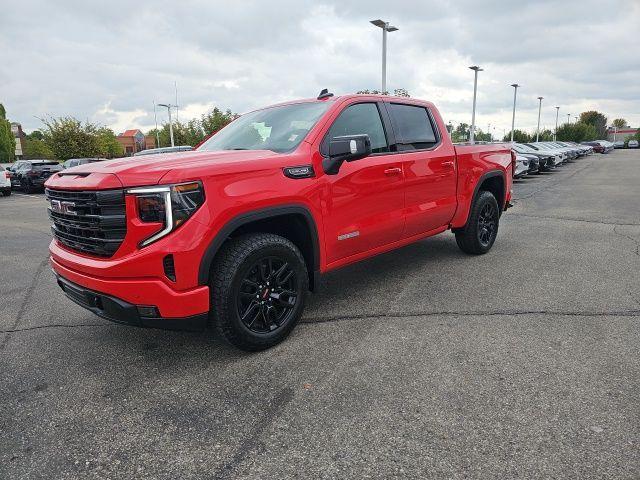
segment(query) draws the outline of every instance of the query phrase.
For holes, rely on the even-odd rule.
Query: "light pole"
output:
[[[517,89],[521,86],[515,83],[510,85],[515,88],[514,89],[513,108],[512,118],[511,135],[510,141],[513,142],[514,140],[515,115],[516,107],[516,101]]]
[[[490,140],[489,139],[490,143],[492,139],[491,130],[491,125],[492,124],[488,123],[488,127],[487,132],[489,134]]]
[[[567,121],[568,124],[570,124],[570,115],[572,114],[568,113],[567,116],[568,120]]]
[[[385,95],[386,89],[386,64],[387,42],[387,32],[393,32],[398,30],[398,28],[389,24],[390,23],[379,19],[375,20],[369,22],[382,29],[383,33],[382,48],[382,89],[381,93]]]
[[[155,123],[156,139],[156,148],[160,147],[159,140],[159,135],[157,119],[156,106],[155,99],[154,102],[154,119]]]
[[[613,127],[614,131],[614,136],[613,140],[615,144],[616,141],[617,133],[617,126],[614,125]]]
[[[575,122],[576,123],[578,123],[578,116],[574,116]]]
[[[474,143],[475,131],[475,116],[476,108],[477,88],[477,84],[478,72],[484,70],[478,66],[470,66],[469,68],[474,71],[474,91],[473,96],[472,119],[472,124],[470,128],[470,136],[469,141],[472,145]]]
[[[165,107],[167,108],[168,112],[169,123],[170,135],[171,146],[173,147],[175,146],[174,142],[174,138],[172,125],[171,112],[171,108],[175,105],[167,104],[158,104],[158,106]]]
[[[539,103],[539,107],[538,120],[537,129],[536,142],[540,141],[539,140],[540,127],[541,109],[541,105],[543,98],[541,95],[539,98],[538,96]]]
[[[559,106],[557,106],[555,107],[557,111],[556,118],[555,128],[554,137],[554,141],[558,140],[557,139],[558,120],[559,112]]]

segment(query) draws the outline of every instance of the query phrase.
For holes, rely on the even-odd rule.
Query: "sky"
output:
[[[519,84],[515,127],[534,132],[538,113],[538,97],[542,95],[541,127],[554,129],[557,105],[560,109],[560,124],[586,110],[600,110],[611,120],[622,116],[633,126],[640,126],[640,0],[474,1],[419,0],[307,1],[131,1],[26,0],[3,7],[0,22],[0,98],[11,121],[19,121],[27,132],[40,128],[42,117],[70,116],[111,127],[117,134],[129,128],[151,129],[154,125],[153,102],[174,103],[177,83],[180,121],[200,116],[215,106],[241,113],[280,101],[317,96],[323,87],[338,95],[365,89],[380,89],[382,31],[368,22],[380,18],[400,28],[388,35],[387,89],[406,88],[411,96],[435,102],[446,122],[471,123],[473,73],[468,66],[481,65],[478,83],[477,126],[485,132],[490,124],[496,138],[510,130],[514,82]],[[166,110],[158,112],[158,122],[167,122]]]

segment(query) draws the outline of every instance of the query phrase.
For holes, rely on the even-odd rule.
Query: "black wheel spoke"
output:
[[[256,333],[263,334],[270,333],[285,324],[294,314],[295,308],[299,298],[298,289],[298,279],[294,268],[289,262],[275,256],[265,256],[255,262],[241,281],[239,290],[236,295],[239,315],[241,320],[247,328]]]

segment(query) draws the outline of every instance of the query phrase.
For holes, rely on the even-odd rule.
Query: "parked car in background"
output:
[[[63,161],[62,168],[65,169],[75,167],[75,166],[87,164],[105,160],[106,159],[100,158],[76,158],[72,159],[69,159],[64,162]]]
[[[602,153],[602,154],[606,153],[605,150],[604,146],[599,143],[600,142],[592,141],[589,141],[585,142],[581,142],[582,145],[592,146],[594,152],[597,153]]]
[[[43,189],[45,181],[53,174],[62,170],[62,166],[57,162],[53,161],[38,163],[32,163],[28,162],[20,165],[16,171],[12,172],[11,177],[11,181],[12,187],[21,189],[28,194],[39,189]]]
[[[11,193],[11,185],[10,174],[4,167],[0,165],[0,190],[3,196],[9,196]]]
[[[636,140],[629,140],[628,143],[628,148],[638,148],[639,146],[639,142]]]
[[[15,171],[21,166],[28,163],[33,164],[43,164],[50,163],[52,162],[57,164],[59,162],[53,161],[55,160],[41,159],[34,159],[30,160],[18,160],[8,167],[7,168],[8,172],[13,172]]]
[[[516,153],[524,155],[532,155],[536,156],[539,160],[538,168],[538,172],[547,171],[555,167],[555,159],[554,155],[547,153],[542,152],[538,150],[532,148],[524,144],[515,143],[511,146]]]
[[[183,146],[165,147],[143,150],[132,155],[134,156],[139,156],[160,154],[169,153],[185,152],[193,150],[193,147],[187,145]]]
[[[618,141],[614,142],[614,148],[617,149],[624,148],[625,144],[625,142],[623,141]]]
[[[513,178],[519,179],[528,174],[529,168],[529,159],[521,154],[516,154],[516,164],[513,176]]]
[[[557,157],[556,166],[562,165],[566,161],[568,160],[568,156],[566,152],[556,147],[551,147],[545,144],[540,142],[536,143],[530,143],[524,144],[542,153],[553,155]]]
[[[604,148],[605,149],[605,153],[607,153],[613,150],[614,150],[614,144],[611,142],[604,140],[597,140]]]

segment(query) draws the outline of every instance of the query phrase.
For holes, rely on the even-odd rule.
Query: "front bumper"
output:
[[[199,316],[207,316],[209,309],[209,286],[203,286],[181,291],[174,290],[161,280],[152,278],[102,278],[88,275],[69,268],[58,262],[52,257],[50,261],[52,267],[60,285],[70,298],[95,313],[111,320],[129,324],[148,323],[167,322],[167,328],[171,328],[169,324],[179,324],[189,318]],[[132,307],[137,313],[137,306],[151,306],[156,307],[158,314],[152,318],[127,321],[132,317],[128,314],[129,308],[120,308],[101,311],[96,305],[91,303],[91,295],[107,299],[103,304]],[[89,301],[83,303],[79,301],[80,297],[72,295],[78,291],[90,293],[83,294]],[[65,281],[71,286],[69,292],[63,287]]]
[[[154,316],[148,317],[140,314],[137,306],[114,297],[85,288],[68,280],[61,276],[56,274],[57,282],[68,298],[97,315],[111,321],[132,326],[176,330],[200,331],[206,327],[208,315],[204,313],[184,318],[165,318]]]

